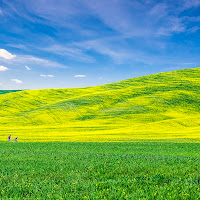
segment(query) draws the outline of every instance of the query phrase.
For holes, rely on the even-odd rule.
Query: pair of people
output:
[[[8,141],[11,141],[11,135],[8,136]],[[15,140],[16,143],[18,141],[18,137],[16,137]]]

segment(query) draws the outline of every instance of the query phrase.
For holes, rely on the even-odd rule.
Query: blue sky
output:
[[[0,89],[29,89],[52,88],[61,88],[94,86],[140,76],[156,73],[188,68],[199,67],[200,59],[200,0],[168,0],[164,1],[148,0],[76,0],[0,0]]]

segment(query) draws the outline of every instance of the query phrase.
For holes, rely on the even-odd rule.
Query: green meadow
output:
[[[191,200],[200,199],[200,175],[199,171],[200,157],[199,153],[200,143],[135,142],[125,143],[79,143],[73,142],[16,143],[0,142],[0,185],[1,189],[0,194],[0,199],[99,199],[128,199],[132,200],[157,199]]]
[[[155,74],[94,87],[14,91],[0,91],[0,199],[135,199],[139,200],[168,199],[180,200],[185,199],[200,199],[200,68],[195,68]],[[11,133],[11,142],[5,141]],[[14,142],[14,138],[18,136],[20,142]]]

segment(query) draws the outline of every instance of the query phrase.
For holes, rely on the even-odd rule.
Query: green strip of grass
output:
[[[15,92],[22,91],[20,90],[0,90],[0,95],[3,94],[5,94]]]
[[[28,143],[0,142],[0,199],[77,199],[177,199],[190,199],[192,200],[200,198],[200,177],[199,168],[200,164],[199,143],[169,143],[161,142],[119,143],[63,143],[59,142],[45,143]]]

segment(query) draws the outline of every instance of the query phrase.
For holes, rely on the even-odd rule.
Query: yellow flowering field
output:
[[[155,74],[126,80],[119,82],[99,86],[82,88],[52,89],[16,91],[3,94],[0,95],[0,140],[3,141],[7,140],[7,136],[11,134],[13,138],[18,135],[20,141],[90,141],[94,142],[115,141],[155,140],[167,140],[179,139],[199,141],[200,137],[200,68],[187,69],[164,73]]]

